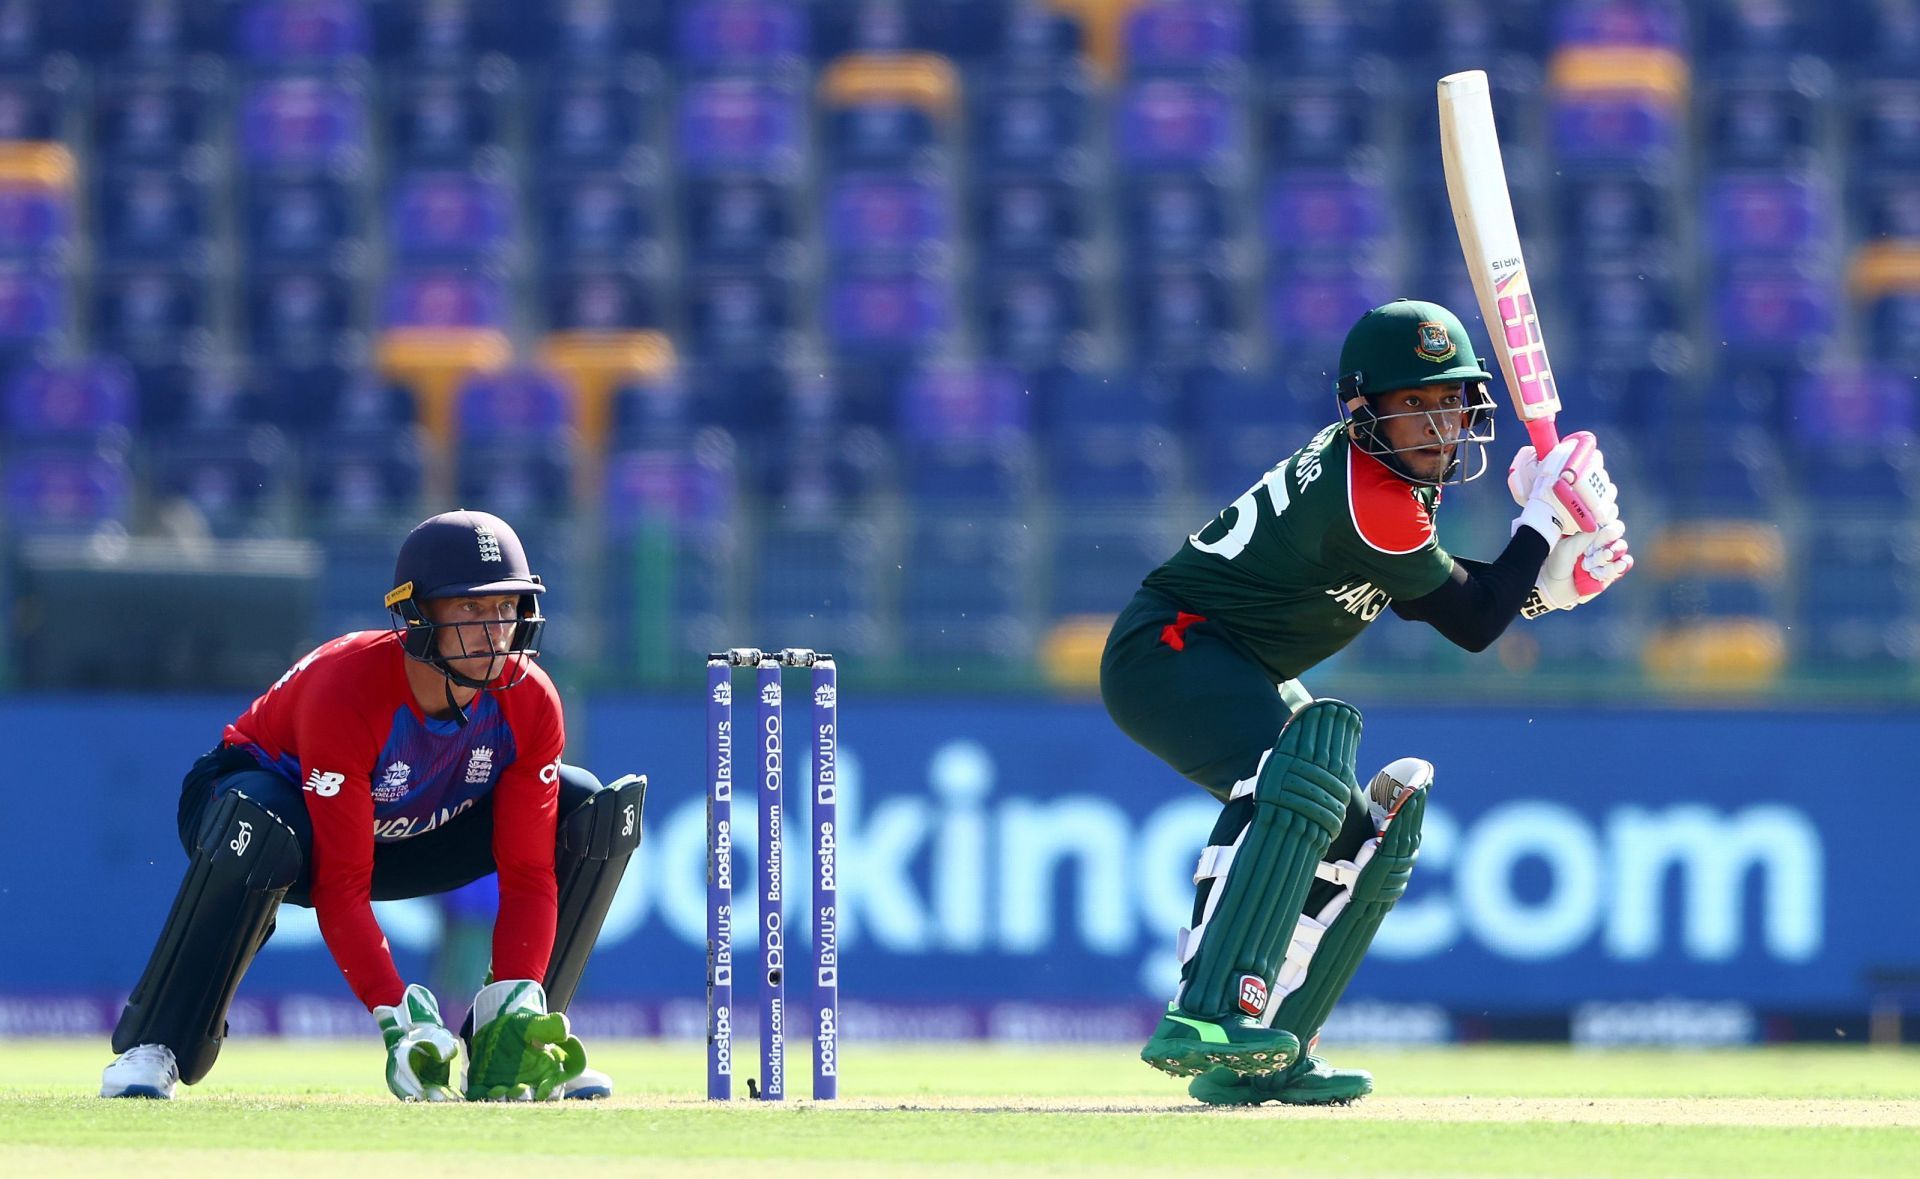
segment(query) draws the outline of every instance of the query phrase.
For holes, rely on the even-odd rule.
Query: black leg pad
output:
[[[564,1011],[569,1005],[629,860],[642,841],[646,777],[630,774],[599,791],[561,820],[556,855],[558,906],[555,942],[544,983],[550,1011]]]
[[[225,1036],[227,1012],[242,975],[271,932],[278,905],[303,868],[300,840],[290,826],[239,791],[230,791],[214,802],[190,856],[189,866],[155,949],[117,1024],[111,1046],[118,1053],[144,1043],[164,1044],[174,1052],[183,1082],[193,1084],[210,1072]]]

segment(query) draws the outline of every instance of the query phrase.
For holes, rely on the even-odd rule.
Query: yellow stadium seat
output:
[[[958,74],[951,60],[941,55],[926,53],[856,54],[840,57],[826,67],[821,84],[822,98],[832,106],[847,106],[871,103],[903,104],[919,107],[940,118],[950,118],[957,110],[959,98]]]
[[[62,144],[55,142],[29,141],[0,141],[0,185],[45,187],[70,192],[75,185],[75,163],[71,152]]]
[[[1052,626],[1041,641],[1040,666],[1045,681],[1051,686],[1078,691],[1098,691],[1100,661],[1106,639],[1114,621],[1112,615],[1081,615],[1061,619]]]
[[[1687,102],[1690,83],[1690,69],[1684,57],[1668,49],[1609,46],[1569,48],[1555,53],[1550,60],[1547,74],[1550,87],[1561,94],[1642,93],[1654,94],[1677,106]]]
[[[1786,546],[1779,527],[1770,523],[1742,520],[1692,521],[1663,531],[1648,549],[1648,572],[1661,579],[1701,575],[1749,578],[1766,581],[1778,580],[1786,572]]]
[[[504,333],[491,329],[461,328],[395,328],[381,334],[376,349],[376,364],[382,373],[411,388],[421,409],[421,420],[431,442],[443,456],[448,452],[452,433],[454,395],[461,381],[472,372],[494,372],[511,364],[513,347]]]
[[[627,381],[652,379],[673,371],[678,364],[671,340],[663,333],[655,331],[569,331],[547,335],[540,349],[541,363],[567,378],[573,387],[577,409],[575,425],[589,454],[603,454],[611,416],[612,393]]]
[[[1145,0],[1051,0],[1051,7],[1068,15],[1078,22],[1085,31],[1085,53],[1104,77],[1111,80],[1121,76],[1125,44],[1125,28],[1128,17]]]
[[[1920,242],[1883,241],[1862,247],[1855,255],[1850,270],[1851,285],[1855,299],[1867,301],[1895,292],[1920,292]]]
[[[1781,625],[1764,618],[1716,618],[1665,628],[1650,636],[1642,652],[1642,666],[1653,683],[1669,690],[1710,694],[1749,694],[1770,688],[1778,681],[1787,659],[1787,646]]]

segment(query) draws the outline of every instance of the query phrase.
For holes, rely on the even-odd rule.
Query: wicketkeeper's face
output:
[[[424,612],[430,621],[440,624],[435,633],[438,650],[459,674],[475,680],[490,682],[503,671],[519,615],[519,595],[482,595],[465,597],[430,599],[424,603]]]

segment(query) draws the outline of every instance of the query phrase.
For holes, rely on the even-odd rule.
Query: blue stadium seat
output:
[[[1661,163],[1674,159],[1682,146],[1685,125],[1680,112],[1664,100],[1651,94],[1602,94],[1555,97],[1550,106],[1553,149],[1564,167],[1608,169],[1622,164]]]
[[[725,77],[689,83],[682,91],[678,114],[678,146],[681,165],[688,176],[736,175],[791,182],[799,173],[805,156],[807,112],[803,93],[792,87]]]
[[[246,243],[255,261],[267,263],[301,262],[312,263],[329,259],[340,248],[353,245],[365,232],[365,206],[359,184],[325,176],[305,176],[290,178],[267,177],[251,178],[243,186]]]
[[[939,443],[943,441],[978,440],[1009,434],[1025,434],[1033,424],[1033,398],[1029,382],[1012,370],[993,365],[931,365],[908,374],[896,387],[897,405],[893,415],[900,437],[915,442]]]
[[[63,137],[66,96],[43,81],[27,77],[0,77],[0,141],[48,141]],[[6,60],[5,48],[0,45],[0,61]]]
[[[959,659],[983,657],[1012,662],[1025,660],[1034,645],[1033,590],[1037,570],[1035,535],[1018,520],[936,515],[913,522],[902,565],[901,638],[906,651],[924,658]]]
[[[574,507],[575,469],[580,456],[570,439],[562,437],[496,437],[462,439],[456,450],[454,486],[461,502],[487,504],[489,509],[511,520],[563,520]]]
[[[1787,483],[1785,459],[1765,431],[1721,429],[1698,433],[1690,432],[1656,441],[1663,452],[1651,467],[1670,510],[1687,516],[1738,519],[1771,519],[1777,517],[1779,503],[1791,490]]]
[[[492,51],[517,51],[524,47],[512,17],[512,6],[493,0],[456,0],[429,4],[378,3],[372,6],[376,48],[384,58],[457,67]]]
[[[815,369],[805,382],[796,382],[795,374],[778,363],[753,363],[750,358],[722,356],[711,362],[680,365],[679,371],[687,383],[690,397],[689,411],[696,423],[721,427],[739,439],[752,440],[764,435],[776,436],[803,423],[796,421],[796,405],[816,407],[820,415],[807,421],[833,420],[835,389],[831,378]],[[795,392],[804,384],[805,393]]]
[[[1130,76],[1213,73],[1242,66],[1250,49],[1250,29],[1244,5],[1217,0],[1162,0],[1137,6],[1127,16],[1123,38]]]
[[[306,266],[264,268],[250,275],[247,286],[248,298],[244,310],[249,351],[255,358],[277,360],[330,357],[343,333],[354,327],[354,290],[350,279],[330,269]]]
[[[101,176],[95,187],[93,231],[101,254],[113,261],[147,261],[195,254],[205,249],[214,199],[204,183],[179,171],[152,167],[127,167],[110,170]]]
[[[1839,445],[1808,445],[1796,449],[1796,463],[1802,487],[1820,518],[1845,510],[1877,510],[1903,516],[1912,514],[1917,496],[1915,462],[1904,439],[1873,445],[1850,442]]]
[[[502,115],[498,84],[491,88],[457,75],[428,73],[413,79],[395,79],[384,103],[388,143],[394,159],[402,166],[460,168],[471,166],[482,152],[501,147]]]
[[[902,444],[900,463],[902,485],[917,512],[942,511],[953,513],[1013,512],[1030,507],[1037,487],[1033,439],[1023,434],[1009,433],[987,439],[954,441],[907,441]]]
[[[1210,271],[1172,266],[1136,271],[1127,277],[1125,322],[1136,356],[1147,361],[1180,362],[1201,361],[1215,354],[1233,335],[1247,327],[1241,298],[1230,278]]]
[[[892,564],[872,525],[857,520],[845,523],[772,523],[762,532],[753,554],[754,571],[751,604],[754,633],[791,636],[791,642],[837,653],[870,654],[887,649],[882,610],[885,572]]]
[[[406,433],[419,422],[419,406],[408,386],[382,378],[370,370],[344,370],[326,362],[304,366],[260,365],[255,371],[254,384],[268,408],[268,416],[303,441],[324,430],[370,436],[385,432]]]
[[[943,258],[955,235],[953,214],[944,186],[906,176],[887,174],[850,173],[834,179],[823,196],[825,241],[829,252],[842,257],[859,256],[881,259],[916,259],[933,263]]]
[[[94,95],[93,146],[102,159],[118,163],[135,162],[174,165],[186,150],[207,142],[214,130],[215,98],[211,84],[142,75],[123,77],[110,75],[102,79]]]
[[[1678,247],[1680,224],[1680,202],[1672,173],[1658,169],[1635,169],[1571,178],[1553,186],[1551,205],[1561,248],[1571,262],[1587,263],[1668,256]]]
[[[1861,308],[1867,355],[1912,367],[1920,364],[1920,291],[1893,291],[1868,301]]]
[[[1139,581],[1171,555],[1184,537],[1155,518],[1153,512],[1124,511],[1064,513],[1057,518],[1050,551],[1051,567],[1046,598],[1047,615],[1054,618],[1087,614],[1111,615],[1124,606]]]
[[[1910,437],[1920,425],[1920,409],[1911,393],[1913,377],[1882,357],[1878,365],[1866,366],[1824,366],[1801,375],[1792,391],[1791,410],[1794,439],[1799,442],[1823,445],[1876,445],[1885,440]]]
[[[637,184],[614,172],[585,174],[549,180],[536,191],[537,216],[547,259],[571,263],[632,259],[641,246],[656,241],[661,229],[658,193],[653,187]]]
[[[372,46],[371,27],[360,0],[251,0],[238,14],[235,45],[239,54],[258,66],[268,68],[303,67],[338,64],[343,61],[366,57]]]
[[[1356,154],[1381,147],[1392,105],[1378,87],[1369,88],[1358,85],[1332,86],[1319,79],[1307,83],[1293,77],[1277,80],[1263,102],[1264,140],[1269,167],[1292,168],[1300,167],[1337,168],[1351,164]]]
[[[1701,6],[1697,27],[1697,56],[1716,73],[1737,72],[1750,76],[1766,71],[1782,75],[1790,59],[1797,55],[1830,53],[1832,49],[1832,25],[1829,6],[1767,3],[1750,0],[1710,0]]]
[[[1920,81],[1909,74],[1904,77],[1862,79],[1855,84],[1849,97],[1847,113],[1850,167],[1863,171],[1898,169],[1909,173],[1920,170]]]
[[[882,432],[869,426],[808,429],[772,436],[761,445],[759,456],[749,465],[750,477],[770,508],[790,519],[825,519],[874,507],[878,496],[892,485],[895,474],[891,448]]]
[[[844,272],[830,277],[824,290],[823,325],[829,344],[841,355],[911,356],[937,351],[957,322],[951,281],[935,275],[905,269],[874,273]]]
[[[1062,181],[1040,179],[982,183],[972,191],[972,224],[974,245],[978,252],[996,263],[1050,261],[1085,242],[1091,234],[1089,203],[1085,191]]]
[[[1913,174],[1883,173],[1861,173],[1850,177],[1848,199],[1849,212],[1862,238],[1920,239],[1920,182]]]
[[[157,366],[141,371],[137,378],[140,426],[145,437],[157,438],[189,431],[244,431],[254,427],[278,424],[273,401],[262,390],[246,382],[225,365],[189,362],[177,365]]]
[[[194,426],[149,439],[146,449],[150,492],[159,500],[176,500],[190,506],[216,536],[230,537],[277,534],[283,527],[275,518],[288,510],[287,498],[294,488],[290,448],[280,430],[268,425],[244,426]]]
[[[1352,69],[1355,61],[1387,42],[1388,25],[1382,22],[1383,12],[1376,6],[1295,3],[1288,0],[1261,0],[1252,6],[1254,53],[1261,60],[1310,74],[1344,74]],[[1431,9],[1424,14],[1423,26],[1435,23]]]
[[[1182,391],[1177,379],[1166,370],[1151,368],[1072,368],[1036,374],[1027,381],[1040,399],[1044,429],[1049,433],[1118,425],[1134,429],[1173,428],[1178,421]]]
[[[134,487],[132,475],[121,452],[20,447],[13,449],[0,473],[0,487],[4,487],[4,508],[11,532],[20,536],[85,535],[106,528],[124,528],[131,515]]]
[[[199,343],[211,324],[213,292],[210,277],[204,270],[177,268],[164,265],[142,266],[131,265],[97,273],[93,286],[92,333],[94,342],[103,349],[139,358],[141,363],[184,354]]]
[[[1069,504],[1097,503],[1110,505],[1132,501],[1163,502],[1181,490],[1185,458],[1179,438],[1167,428],[1129,425],[1099,425],[1056,431],[1046,438],[1048,486],[1058,503]]]
[[[748,178],[722,177],[710,179],[695,179],[685,184],[681,204],[687,254],[695,264],[727,264],[763,267],[773,264],[777,256],[794,252],[801,231],[798,190],[786,182]]]
[[[116,68],[175,69],[184,65],[195,54],[227,51],[231,46],[231,8],[215,5],[182,3],[177,0],[103,0],[88,7],[106,18],[82,21],[74,31],[85,37],[86,45],[96,56],[112,60]]]
[[[1715,174],[1706,184],[1702,222],[1709,251],[1716,260],[1734,257],[1772,258],[1827,257],[1836,243],[1839,215],[1831,186],[1817,174],[1769,172],[1740,172]]]
[[[241,100],[238,135],[239,162],[245,167],[273,169],[287,172],[339,174],[364,164],[368,138],[366,96],[362,89],[351,84],[305,77],[258,81],[248,87]]]
[[[771,360],[781,355],[799,323],[798,297],[792,280],[773,274],[748,270],[704,270],[688,272],[682,286],[686,301],[687,341],[696,359],[727,359],[734,363]]]
[[[973,166],[985,174],[1066,180],[1083,165],[1094,121],[1093,99],[1084,80],[1015,75],[986,79],[974,93],[971,153]]]
[[[932,113],[920,105],[869,100],[826,110],[822,120],[823,159],[830,170],[857,168],[930,170],[945,163],[945,129]]]
[[[1121,241],[1137,261],[1154,256],[1178,262],[1190,262],[1210,256],[1225,239],[1238,235],[1243,221],[1241,195],[1198,176],[1175,175],[1149,178],[1119,186]]]
[[[514,228],[513,194],[504,182],[477,174],[454,172],[415,172],[400,176],[394,184],[388,211],[388,234],[395,258],[402,263],[482,263],[497,257],[507,248]]]
[[[541,282],[546,326],[549,330],[613,331],[656,327],[665,322],[667,300],[657,280],[643,267],[585,263],[548,269]]]
[[[1777,168],[1803,163],[1824,145],[1824,128],[1831,97],[1826,86],[1810,77],[1804,68],[1790,75],[1727,81],[1707,86],[1697,102],[1702,111],[1702,147],[1709,163],[1718,166]]]
[[[1839,295],[1836,282],[1815,268],[1788,266],[1775,263],[1755,262],[1724,266],[1711,272],[1712,337],[1738,355],[1759,360],[1796,360],[1805,348],[1826,342],[1838,327]]]
[[[1131,172],[1210,172],[1224,180],[1244,169],[1247,147],[1244,104],[1236,91],[1192,81],[1157,79],[1125,85],[1115,101],[1114,148],[1117,161]]]
[[[1393,234],[1396,205],[1382,178],[1366,170],[1290,170],[1269,179],[1262,218],[1273,264],[1282,264],[1301,255],[1346,256],[1382,249]]]
[[[1093,312],[1085,280],[1063,270],[1008,266],[975,272],[971,282],[982,350],[991,359],[1031,369],[1054,365],[1085,346],[1085,335],[1094,327]]]
[[[527,10],[525,32],[528,46],[562,59],[567,66],[610,63],[636,52],[655,50],[667,42],[666,7],[660,0],[624,0],[620,3],[608,3],[604,0],[555,0]]]
[[[384,296],[381,321],[384,326],[441,327],[500,327],[507,321],[508,297],[505,282],[496,274],[468,269],[428,269],[397,273],[389,279]]]
[[[533,146],[545,169],[602,171],[621,167],[634,150],[654,143],[656,91],[645,79],[629,76],[611,77],[596,73],[576,75],[557,70],[537,95]]]
[[[1250,487],[1264,472],[1306,443],[1315,429],[1332,419],[1333,407],[1330,385],[1323,401],[1311,401],[1305,390],[1290,388],[1285,381],[1261,372],[1208,366],[1190,371],[1183,380],[1190,447],[1189,465],[1203,499],[1226,501]]]
[[[1367,310],[1399,295],[1399,284],[1376,264],[1315,262],[1272,274],[1268,281],[1265,319],[1270,338],[1287,342],[1288,355],[1299,362],[1326,365],[1328,355],[1337,359],[1337,351],[1348,330]],[[1472,299],[1449,304],[1459,309],[1474,306]]]
[[[1556,331],[1551,342],[1555,348],[1572,343],[1586,359],[1650,356],[1665,337],[1688,329],[1684,287],[1668,265],[1649,263],[1624,265],[1597,263],[1580,274],[1577,282],[1567,283],[1570,314],[1566,318],[1567,331]]]
[[[470,375],[455,392],[457,431],[464,442],[481,442],[497,439],[548,438],[566,433],[573,418],[573,398],[568,386],[555,374],[538,368],[521,367]]]
[[[809,31],[805,6],[759,0],[693,0],[680,7],[677,32],[678,65],[694,73],[762,73],[797,64],[808,51]]]

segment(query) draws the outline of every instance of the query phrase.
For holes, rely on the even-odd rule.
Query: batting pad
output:
[[[1317,917],[1299,917],[1294,950],[1283,969],[1281,989],[1286,992],[1271,1016],[1270,1024],[1293,1032],[1303,1045],[1309,1045],[1355,974],[1384,918],[1405,891],[1418,854],[1421,827],[1428,790],[1424,786],[1405,797],[1383,835],[1369,843],[1373,854],[1361,864],[1347,891],[1336,896]]]
[[[1362,720],[1358,711],[1344,702],[1329,699],[1312,702],[1292,717],[1252,778],[1235,784],[1228,807],[1250,796],[1252,818],[1229,845],[1217,839],[1203,851],[1194,882],[1208,890],[1195,926],[1182,932],[1183,985],[1178,1005],[1183,1011],[1205,1019],[1261,1015],[1305,903],[1318,864],[1342,825],[1350,797],[1358,790],[1353,773]]]

